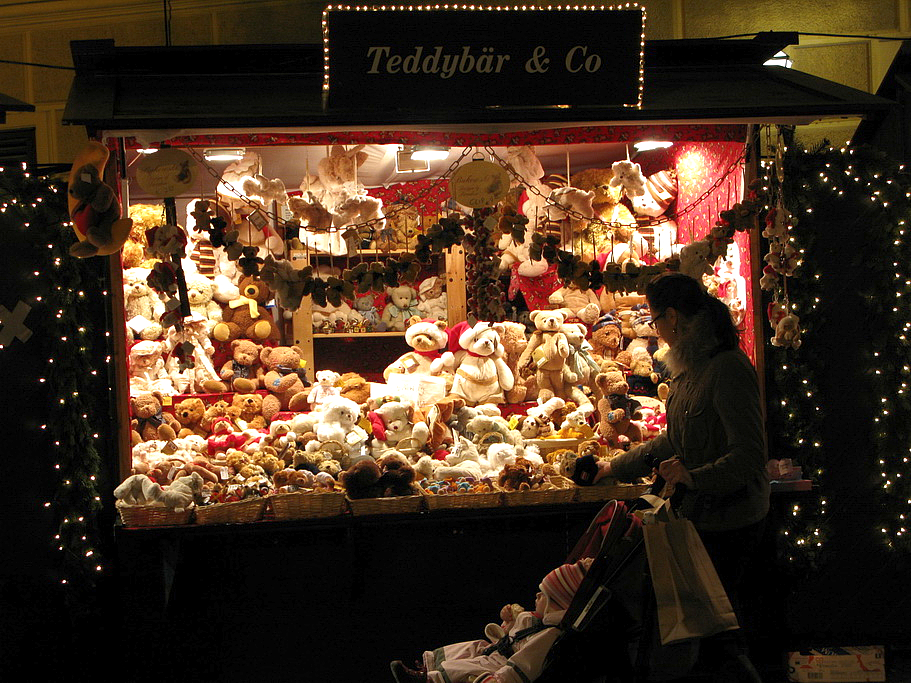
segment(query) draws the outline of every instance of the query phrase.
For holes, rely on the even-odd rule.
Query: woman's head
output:
[[[739,341],[739,333],[725,304],[707,293],[696,280],[682,273],[671,272],[658,276],[647,285],[645,294],[651,311],[653,324],[663,339],[671,346],[693,334],[712,334],[717,342],[711,353],[737,348]],[[710,329],[703,329],[707,323]]]

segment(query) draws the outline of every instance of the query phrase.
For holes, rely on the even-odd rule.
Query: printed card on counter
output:
[[[385,385],[379,384],[371,384],[371,397],[376,398],[387,396],[396,396],[412,402],[418,406],[425,406],[434,404],[446,397],[446,383],[444,378],[426,375],[397,373],[390,375]]]

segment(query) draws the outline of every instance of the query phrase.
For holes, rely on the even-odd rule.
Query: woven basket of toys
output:
[[[196,523],[201,525],[212,524],[228,524],[256,522],[262,519],[267,499],[261,496],[251,496],[243,500],[205,505],[197,507]]]
[[[341,515],[345,512],[345,496],[343,492],[322,490],[318,489],[276,494],[269,498],[274,514],[274,518],[279,521],[299,519],[329,517]]]
[[[503,505],[502,492],[493,482],[465,486],[461,486],[457,483],[453,486],[430,486],[422,489],[427,507],[429,511],[448,509],[475,509],[499,507]]]
[[[646,493],[649,488],[649,484],[616,484],[598,485],[577,487],[575,491],[575,502],[595,502],[611,500],[630,500],[635,499]]]
[[[504,490],[502,496],[505,506],[521,506],[547,504],[556,504],[572,502],[575,496],[576,488],[572,481],[560,475],[550,475],[534,488],[514,490]]]
[[[420,491],[420,487],[416,485],[412,488],[415,492],[411,495],[375,498],[363,498],[353,499],[346,496],[348,505],[353,515],[403,514],[420,512],[423,508],[424,496]]]
[[[190,524],[195,510],[192,506],[180,511],[175,511],[163,505],[129,505],[117,500],[116,507],[119,512],[124,526],[133,527],[173,526]]]

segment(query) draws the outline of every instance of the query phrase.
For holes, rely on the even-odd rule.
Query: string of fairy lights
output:
[[[50,542],[59,554],[59,582],[73,591],[92,591],[97,576],[104,572],[97,515],[102,508],[101,492],[109,488],[102,466],[98,445],[108,437],[100,429],[110,405],[111,385],[107,372],[99,371],[99,362],[111,364],[108,329],[100,333],[91,327],[92,321],[106,321],[104,259],[74,259],[67,250],[76,239],[68,216],[66,186],[62,180],[35,176],[24,166],[0,169],[0,223],[8,247],[17,239],[32,247],[18,252],[12,267],[20,279],[12,291],[17,309],[24,313],[13,319],[6,315],[3,329],[15,324],[12,337],[0,351],[8,361],[14,344],[28,344],[30,353],[45,361],[44,368],[35,368],[36,396],[43,400],[42,412],[32,411],[22,416],[21,427],[36,456],[44,456],[58,483],[45,501],[35,502],[53,515],[54,532]],[[22,372],[23,368],[7,368],[7,372]]]
[[[826,323],[825,311],[832,306],[851,306],[858,311],[855,323],[863,329],[866,342],[851,350],[862,355],[862,381],[853,393],[870,407],[870,425],[858,424],[859,431],[869,428],[876,482],[857,481],[858,492],[871,492],[879,500],[877,534],[889,549],[911,551],[907,524],[911,509],[911,484],[908,473],[908,459],[911,452],[911,401],[907,398],[911,363],[908,334],[911,325],[911,311],[905,303],[911,295],[911,274],[908,267],[911,249],[905,236],[911,213],[911,176],[904,167],[869,147],[821,147],[811,152],[792,149],[785,159],[791,176],[783,188],[794,218],[794,231],[808,262],[818,271],[821,263],[840,263],[840,271],[804,273],[798,286],[791,288],[791,303],[813,313],[802,318],[806,343],[781,363],[781,371],[774,374],[782,395],[780,406],[796,428],[790,435],[802,449],[814,479],[825,482],[825,458],[844,456],[831,446],[826,454],[818,436],[822,410],[817,400],[819,381],[824,372],[833,373],[831,340],[837,331],[830,328],[814,342],[814,337]],[[798,534],[802,546],[809,547],[824,531],[817,534]],[[842,249],[839,262],[826,255],[837,245]],[[788,431],[771,427],[770,435]],[[824,301],[820,291],[830,292]],[[803,513],[796,505],[795,516]],[[794,386],[797,376],[802,386]],[[845,269],[853,272],[845,278]]]

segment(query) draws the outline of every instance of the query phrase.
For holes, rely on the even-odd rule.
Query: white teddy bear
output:
[[[325,402],[318,421],[313,428],[318,439],[307,443],[306,450],[310,452],[315,452],[324,444],[331,441],[336,441],[342,444],[347,444],[350,450],[353,445],[359,450],[363,442],[361,437],[367,438],[365,433],[354,432],[359,443],[353,444],[347,440],[348,435],[355,430],[356,424],[360,416],[360,408],[354,401],[339,396],[335,396]]]
[[[551,192],[546,210],[547,218],[552,221],[559,221],[564,219],[569,215],[567,211],[571,211],[575,214],[580,214],[589,220],[595,215],[592,203],[595,197],[595,191],[585,191],[572,187],[563,187],[555,189]]]
[[[125,307],[127,325],[137,338],[148,340],[156,340],[161,338],[164,330],[159,321],[160,316],[165,312],[164,304],[147,282],[147,278],[151,271],[145,268],[136,267],[125,270],[123,275]]]
[[[216,323],[222,321],[222,309],[214,299],[215,291],[215,283],[204,275],[197,273],[185,273],[187,294],[192,314],[196,313],[206,320],[206,332],[210,334]]]
[[[626,196],[630,198],[639,197],[645,194],[645,185],[646,181],[643,175],[639,164],[626,160],[621,160],[613,163],[612,166],[613,176],[609,182],[610,187],[621,186]]]
[[[530,407],[525,417],[520,424],[519,431],[525,439],[541,438],[552,435],[555,430],[551,420],[553,413],[565,406],[565,400],[559,397],[552,397],[542,404]]]
[[[463,398],[470,405],[504,402],[504,392],[513,388],[515,380],[512,372],[503,359],[505,352],[500,335],[504,328],[502,323],[478,322],[473,328],[463,322],[451,329],[452,336],[456,335],[460,349],[454,353],[448,351],[441,360],[443,368],[456,368],[451,394]]]

